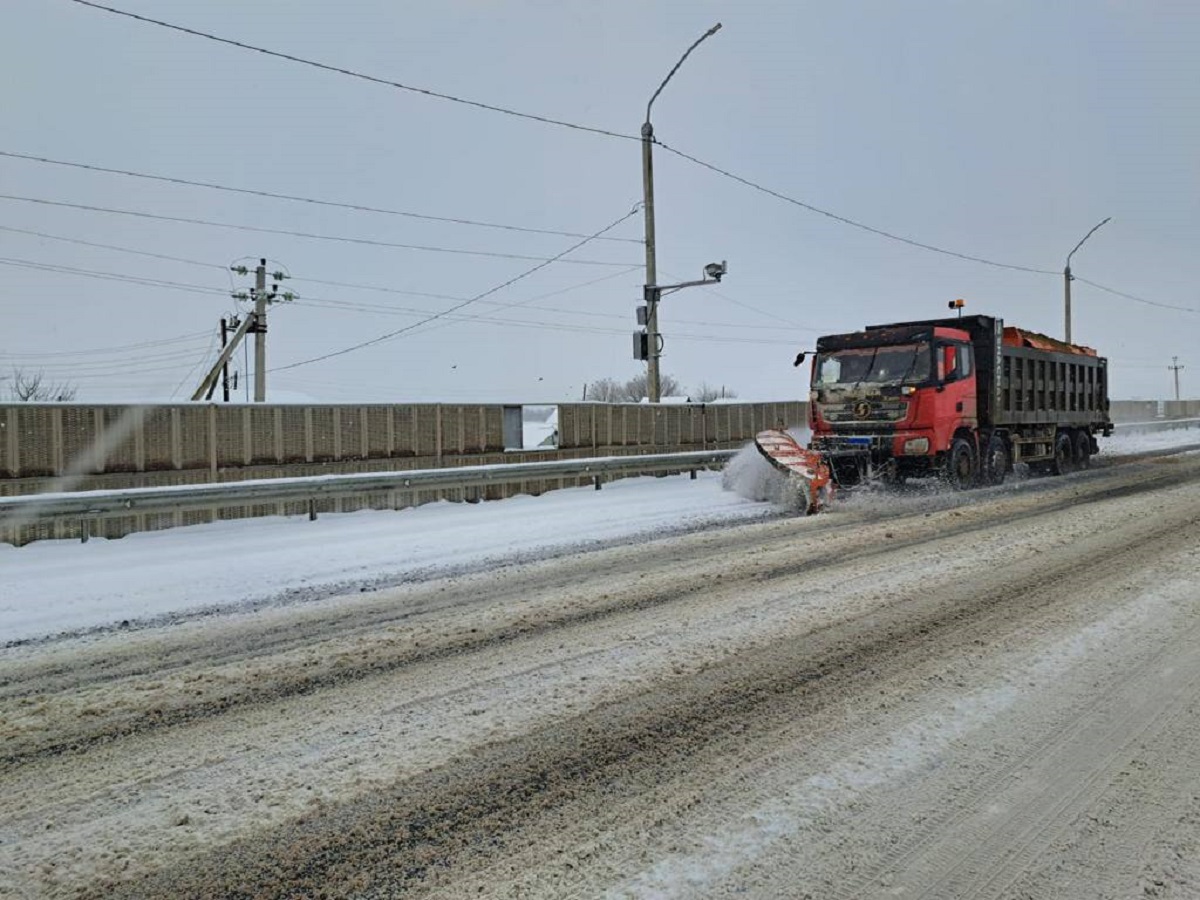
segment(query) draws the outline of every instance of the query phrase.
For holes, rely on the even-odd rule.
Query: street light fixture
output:
[[[651,97],[647,105],[645,120],[641,128],[643,171],[645,239],[646,262],[645,267],[646,333],[635,336],[635,358],[646,359],[648,366],[648,398],[652,404],[660,401],[660,376],[659,369],[660,343],[657,318],[657,305],[661,292],[657,285],[654,204],[652,153],[654,133],[650,118],[653,104],[659,95],[690,54],[698,45],[718,31],[723,26],[717,23],[692,44],[681,57]],[[639,349],[645,349],[647,356],[637,355]],[[719,281],[719,275],[712,280]]]
[[[1071,283],[1074,279],[1070,267],[1070,261],[1075,252],[1079,250],[1086,240],[1102,226],[1111,220],[1111,216],[1101,221],[1091,229],[1067,256],[1064,271],[1064,328],[1065,340],[1068,344],[1072,342],[1071,319]]]

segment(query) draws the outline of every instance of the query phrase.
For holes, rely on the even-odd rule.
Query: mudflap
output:
[[[760,453],[775,467],[785,473],[805,507],[806,514],[814,514],[826,506],[833,498],[834,486],[830,468],[820,453],[803,447],[785,430],[771,429],[756,434],[755,444]]]

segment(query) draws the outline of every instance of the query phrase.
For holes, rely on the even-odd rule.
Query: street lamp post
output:
[[[645,251],[646,257],[645,269],[646,327],[648,342],[648,397],[652,404],[660,401],[660,384],[659,361],[660,352],[657,315],[658,300],[661,294],[657,287],[654,203],[652,148],[654,141],[654,132],[650,117],[652,105],[669,81],[694,49],[703,41],[717,32],[723,26],[717,23],[692,44],[670,71],[648,102],[645,120],[641,128],[644,202]]]
[[[1065,340],[1068,344],[1072,342],[1071,317],[1071,283],[1074,279],[1071,273],[1070,261],[1075,252],[1079,250],[1086,240],[1102,226],[1111,220],[1111,216],[1103,220],[1091,229],[1067,256],[1064,272],[1064,328]]]

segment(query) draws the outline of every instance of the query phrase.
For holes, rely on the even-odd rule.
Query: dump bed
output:
[[[977,372],[977,413],[980,427],[1051,424],[1056,426],[1110,428],[1107,376],[1107,360],[1089,348],[1068,344],[1043,335],[1005,327],[1001,318],[974,315],[889,325],[869,326],[869,330],[916,326],[955,328],[968,333],[974,349]]]

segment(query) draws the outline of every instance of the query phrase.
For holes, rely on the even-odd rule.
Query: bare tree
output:
[[[723,385],[719,387],[710,385],[706,382],[701,382],[698,388],[690,394],[691,398],[694,402],[709,402],[717,399],[736,398],[737,392],[727,388]]]
[[[629,379],[624,383],[622,400],[626,402],[640,402],[648,396],[648,376],[643,373]],[[667,374],[660,374],[660,396],[679,396],[681,386],[677,379]]]
[[[587,385],[587,399],[600,402],[617,403],[639,403],[648,396],[648,376],[644,372],[621,382],[611,378],[602,378]],[[681,384],[676,378],[668,374],[661,374],[660,379],[660,392],[663,397],[679,396],[683,391]],[[720,388],[718,392],[715,396],[719,396]]]
[[[75,399],[78,387],[68,382],[51,383],[46,381],[42,372],[28,373],[18,368],[13,368],[8,391],[10,399],[19,402],[45,402],[54,401],[63,402]]]
[[[624,399],[624,386],[611,378],[603,378],[591,383],[587,387],[587,398],[594,401],[611,403],[620,402]]]

